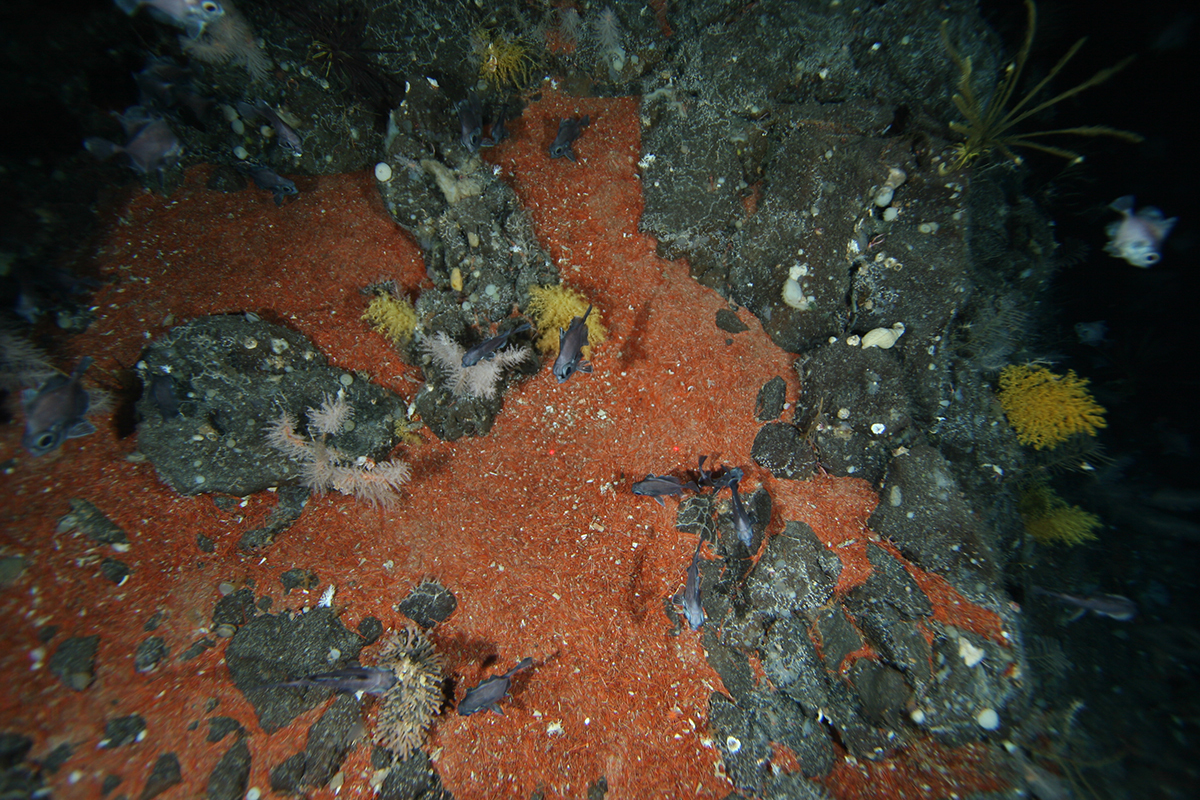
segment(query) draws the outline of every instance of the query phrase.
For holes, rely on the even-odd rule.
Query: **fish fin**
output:
[[[27,388],[21,391],[21,402],[23,407],[26,408],[35,400],[39,393],[37,389],[33,388]]]
[[[95,157],[101,160],[106,160],[119,152],[123,151],[122,147],[108,140],[98,137],[89,137],[84,140],[83,145],[85,149]]]
[[[505,716],[503,711],[500,706],[498,702],[492,704],[488,709],[502,716]]]
[[[80,420],[71,427],[66,433],[65,438],[78,438],[95,433],[96,429],[92,423],[86,420]]]
[[[577,367],[577,371],[590,374],[594,371],[593,370],[591,363],[585,360],[584,361],[580,361]]]
[[[115,0],[117,7],[129,15],[133,15],[141,4],[141,0]]]
[[[1132,213],[1136,198],[1132,195],[1125,195],[1114,200],[1109,206],[1109,208],[1120,213],[1127,214]]]
[[[665,507],[665,504],[661,496],[655,496],[653,499],[661,506]]]
[[[188,39],[195,40],[199,38],[204,32],[206,25],[206,21],[198,18],[195,16],[191,16],[186,21],[184,26],[185,34]]]
[[[1144,208],[1137,212],[1136,216],[1143,220],[1152,224],[1156,224],[1160,223],[1164,220],[1164,216],[1159,208],[1150,206]]]
[[[1173,228],[1178,220],[1177,216],[1169,219],[1162,220],[1156,224],[1160,240],[1165,238]]]
[[[1086,609],[1078,608],[1073,611],[1064,621],[1062,624],[1070,624],[1086,614]]]

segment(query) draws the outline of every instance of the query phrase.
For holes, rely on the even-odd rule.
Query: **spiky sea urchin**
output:
[[[385,642],[378,661],[378,666],[393,669],[398,680],[396,684],[383,695],[375,736],[376,743],[393,752],[399,759],[405,759],[422,744],[434,717],[440,711],[443,701],[443,661],[441,655],[435,652],[432,642],[416,627],[409,627],[397,633],[391,634]]]

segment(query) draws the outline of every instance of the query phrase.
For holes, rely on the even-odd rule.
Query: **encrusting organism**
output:
[[[320,407],[308,409],[307,437],[296,433],[297,419],[286,411],[266,426],[266,441],[274,448],[300,464],[304,483],[317,495],[332,489],[380,507],[390,507],[398,501],[401,488],[412,477],[408,463],[396,460],[377,462],[365,456],[351,457],[328,444],[327,439],[341,431],[353,415],[353,409],[340,389],[336,397],[326,395]]]
[[[1106,427],[1105,409],[1095,402],[1087,388],[1088,381],[1079,377],[1071,370],[1065,375],[1055,374],[1044,367],[1033,365],[1009,365],[1000,372],[998,399],[1010,424],[1016,432],[1018,440],[1022,445],[1031,445],[1036,449],[1053,448],[1077,434],[1084,433],[1094,436],[1097,429]]]
[[[415,627],[409,627],[388,637],[380,654],[377,666],[392,670],[398,681],[383,694],[375,736],[376,743],[394,753],[401,759],[405,759],[423,743],[426,733],[443,705],[443,659],[435,650],[431,641]]]
[[[1099,517],[1065,501],[1045,483],[1035,483],[1024,490],[1018,501],[1018,509],[1027,532],[1040,544],[1057,544],[1072,546],[1099,538],[1092,532],[1102,524]]]
[[[986,103],[974,93],[972,59],[964,56],[950,43],[946,21],[941,26],[942,41],[961,74],[952,101],[966,119],[966,123],[950,122],[950,129],[967,137],[958,147],[951,169],[962,169],[979,157],[993,150],[1018,163],[1023,160],[1011,151],[1011,147],[1027,147],[1075,161],[1082,161],[1082,156],[1071,150],[1042,143],[1033,139],[1053,135],[1106,136],[1139,143],[1143,138],[1138,134],[1105,126],[1083,126],[1025,133],[1009,133],[1014,126],[1058,103],[1107,80],[1130,63],[1133,57],[1126,58],[1114,66],[1099,71],[1087,80],[1040,103],[1032,102],[1073,57],[1087,39],[1080,38],[1055,65],[1031,90],[1009,107],[1031,51],[1036,27],[1036,7],[1032,0],[1026,0],[1028,19],[1025,37],[1014,61],[1007,66],[990,99]]]
[[[505,370],[533,357],[533,352],[527,347],[510,346],[495,352],[493,357],[479,361],[472,366],[463,366],[466,349],[444,332],[439,332],[432,337],[418,336],[418,348],[429,357],[440,375],[440,384],[454,395],[490,399],[495,397]]]

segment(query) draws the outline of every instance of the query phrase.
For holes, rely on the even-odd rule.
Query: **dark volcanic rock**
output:
[[[270,684],[330,670],[357,657],[363,644],[362,638],[342,625],[333,608],[318,607],[290,619],[283,615],[262,615],[237,630],[226,651],[226,659],[233,682],[254,707],[262,728],[269,734],[285,726],[296,716],[320,704],[330,695],[328,689],[314,688],[298,691],[294,688],[274,686]],[[337,665],[327,660],[332,648],[342,655]]]
[[[457,600],[451,592],[435,580],[428,580],[421,583],[412,589],[399,605],[400,611],[423,628],[429,628],[438,623],[443,621],[453,614],[457,607]]]
[[[169,752],[159,756],[154,765],[142,791],[138,796],[139,800],[151,800],[176,785],[182,782],[180,763],[175,753]]]
[[[154,341],[144,352],[138,367],[144,386],[150,387],[162,376],[169,376],[171,401],[179,406],[177,415],[160,413],[163,391],[146,391],[139,402],[138,446],[154,464],[161,478],[179,493],[222,492],[241,497],[269,487],[300,483],[301,466],[266,444],[264,426],[287,411],[298,421],[297,431],[303,432],[307,409],[342,391],[355,409],[354,427],[330,438],[343,453],[383,459],[395,443],[394,421],[406,418],[404,399],[381,387],[328,365],[324,356],[304,335],[248,314],[203,317],[176,327]]]
[[[49,660],[49,670],[67,686],[78,691],[86,689],[94,679],[95,667],[95,656],[98,649],[99,635],[83,637],[72,637],[63,642]]]
[[[841,570],[841,564],[837,556],[828,550],[809,526],[802,522],[788,521],[783,532],[768,539],[767,548],[746,583],[746,595],[756,613],[771,617],[787,617],[794,611],[817,608],[829,601]]]
[[[248,746],[243,738],[239,737],[223,755],[211,772],[207,787],[207,800],[239,800],[245,796],[251,768],[251,754]]]

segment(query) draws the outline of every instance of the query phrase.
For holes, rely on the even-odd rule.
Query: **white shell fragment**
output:
[[[893,199],[895,190],[904,183],[907,177],[905,171],[899,168],[894,167],[889,170],[889,175],[887,179],[877,192],[874,199],[876,206],[882,208],[890,205]]]
[[[375,165],[374,172],[376,179],[381,182],[387,182],[391,180],[393,173],[392,168],[385,162],[380,162]]]
[[[863,335],[861,341],[862,348],[878,347],[884,349],[890,349],[905,332],[905,324],[897,323],[890,328],[876,328]]]
[[[335,586],[331,583],[323,593],[318,602],[318,607],[331,607],[332,605],[335,592]]]
[[[958,640],[958,653],[967,667],[973,667],[979,664],[984,658],[986,654],[984,649],[976,646],[966,639],[960,637]]]
[[[998,714],[994,709],[989,708],[985,708],[976,715],[976,720],[980,727],[986,730],[996,730],[1000,724],[1000,720]]]

